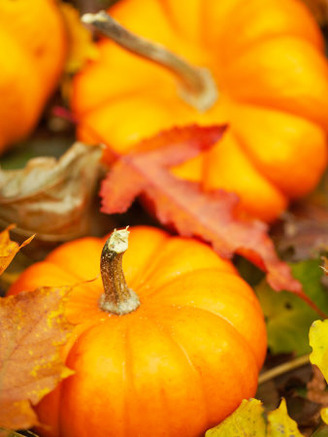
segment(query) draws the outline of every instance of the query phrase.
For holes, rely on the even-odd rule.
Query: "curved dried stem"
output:
[[[173,73],[177,76],[181,84],[180,90],[180,97],[193,107],[202,112],[212,107],[217,100],[218,96],[218,92],[216,84],[209,70],[189,64],[186,60],[170,51],[163,46],[145,39],[127,30],[103,10],[95,14],[91,13],[82,15],[82,21],[93,26],[99,31],[119,45],[134,54],[159,64]]]

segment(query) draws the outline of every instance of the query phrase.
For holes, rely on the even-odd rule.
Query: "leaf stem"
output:
[[[137,309],[140,304],[139,298],[135,292],[127,286],[122,267],[122,257],[128,247],[128,236],[129,232],[127,228],[120,230],[114,230],[106,242],[101,255],[101,274],[104,288],[104,292],[101,297],[99,303],[100,310],[118,315],[122,315],[127,314]]]
[[[279,365],[260,374],[258,381],[259,385],[260,385],[276,377],[295,369],[303,366],[310,363],[309,356],[310,355],[304,355],[287,362]]]
[[[163,46],[145,39],[127,30],[103,10],[95,14],[91,13],[84,14],[81,19],[86,24],[90,24],[119,45],[134,54],[159,64],[173,73],[178,77],[182,85],[180,89],[180,97],[193,107],[202,112],[212,107],[217,100],[218,96],[218,92],[216,84],[211,73],[208,69],[191,65],[183,58],[170,51]]]

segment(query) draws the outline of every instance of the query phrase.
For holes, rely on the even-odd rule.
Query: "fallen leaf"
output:
[[[314,402],[322,407],[328,407],[328,399],[327,384],[322,373],[317,366],[312,366],[313,372],[312,378],[307,384],[307,388],[306,397],[312,402]]]
[[[56,288],[46,287],[29,292],[23,292],[17,295],[0,298],[0,427],[12,429],[21,429],[28,428],[37,424],[37,418],[31,406],[39,402],[41,398],[53,389],[59,381],[71,374],[70,370],[65,367],[60,355],[60,348],[67,340],[71,327],[63,316],[63,299],[70,289],[69,287]]]
[[[222,191],[204,192],[199,184],[192,182],[178,179],[169,172],[168,168],[179,164],[195,156],[202,151],[212,146],[223,135],[224,127],[217,126],[207,127],[190,126],[185,128],[177,128],[161,133],[153,138],[143,141],[132,153],[117,158],[101,187],[102,211],[109,214],[125,212],[136,197],[142,195],[149,208],[153,210],[160,222],[178,231],[180,235],[199,237],[212,244],[213,248],[224,257],[230,257],[235,253],[241,254],[261,268],[267,270],[267,280],[274,289],[278,291],[285,289],[294,292],[308,301],[299,282],[292,277],[289,266],[278,259],[272,240],[268,236],[266,224],[256,221],[246,221],[238,217],[236,211],[238,199],[235,194]]]
[[[205,437],[293,437],[302,437],[302,434],[298,430],[296,422],[289,417],[287,411],[286,403],[283,398],[280,405],[276,410],[269,412],[266,419],[264,409],[261,402],[255,398],[248,400],[243,400],[239,408],[220,424],[206,432]]]
[[[322,257],[323,263],[323,264],[324,265],[320,266],[323,270],[326,276],[328,276],[328,258],[324,256]]]
[[[287,212],[282,215],[282,220],[279,226],[273,229],[273,236],[277,249],[280,253],[285,254],[289,261],[299,261],[317,257],[323,252],[328,251],[328,212],[327,205],[323,205],[315,204],[310,198],[295,205]]]
[[[311,437],[328,437],[328,428],[327,426],[323,426],[322,428],[322,426],[312,434]]]
[[[225,419],[222,423],[206,432],[205,437],[238,437],[242,436],[247,437],[264,437],[266,434],[266,422],[264,416],[264,410],[261,402],[256,399],[251,399],[249,400],[243,400],[237,410]]]
[[[323,375],[326,381],[328,381],[328,319],[324,320],[325,321],[318,320],[313,323],[310,329],[309,334],[309,343],[312,348],[312,352],[310,355],[310,359],[311,363],[317,366]],[[321,411],[321,417],[324,422],[328,425],[328,408],[323,408]]]
[[[34,236],[32,236],[26,240],[20,245],[16,242],[11,240],[9,232],[16,226],[12,224],[12,225],[8,226],[5,230],[0,233],[0,276],[11,262],[19,250],[26,245],[30,243]]]
[[[328,381],[328,319],[323,321],[319,320],[314,321],[310,329],[309,334],[309,341],[312,348],[312,352],[310,358],[311,363],[317,366],[325,377],[326,381]]]
[[[292,353],[298,356],[306,354],[310,352],[310,348],[308,340],[308,332],[312,322],[318,318],[318,314],[310,306],[293,294],[283,291],[279,295],[267,285],[264,280],[259,286],[255,287],[266,321],[268,339],[268,343],[271,353],[275,354],[282,353]],[[301,282],[304,291],[311,300],[323,311],[328,313],[328,296],[326,290],[321,281],[323,275],[323,271],[320,267],[320,260],[314,260],[302,261],[291,265],[293,276]]]
[[[17,223],[16,232],[29,235],[37,232],[37,238],[48,241],[61,241],[71,239],[85,233],[87,226],[87,208],[92,197],[97,179],[99,175],[100,161],[102,150],[101,146],[88,146],[81,143],[76,143],[58,160],[51,157],[43,157],[31,159],[23,169],[13,170],[0,170],[0,224],[6,225],[10,223]]]
[[[323,408],[321,411],[321,417],[323,421],[327,424],[328,424],[328,408]]]
[[[280,437],[284,436],[289,437],[302,437],[302,435],[299,431],[296,422],[288,416],[286,403],[283,398],[281,402],[277,409],[273,411],[268,413],[268,426],[267,437]]]

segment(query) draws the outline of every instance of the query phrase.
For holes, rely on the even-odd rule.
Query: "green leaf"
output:
[[[206,432],[205,437],[264,437],[266,434],[266,424],[264,416],[264,410],[261,402],[256,399],[251,399],[249,400],[243,400],[238,409],[231,415],[225,419],[222,423]]]
[[[302,437],[302,435],[299,431],[296,422],[288,416],[286,404],[285,400],[283,399],[280,405],[277,409],[273,411],[268,414],[268,437],[280,437],[284,436],[289,437]]]
[[[256,289],[267,323],[268,343],[270,349],[273,354],[294,352],[297,356],[309,353],[310,349],[308,341],[308,332],[311,325],[314,320],[318,319],[318,314],[302,300],[296,296],[290,293],[285,291],[278,293],[274,291],[263,281]],[[328,296],[321,282],[323,272],[320,266],[321,263],[319,259],[303,261],[291,265],[292,270],[294,277],[302,283],[305,292],[324,312],[328,313]]]
[[[313,433],[311,437],[328,437],[328,427],[325,426],[325,427],[318,430]]]

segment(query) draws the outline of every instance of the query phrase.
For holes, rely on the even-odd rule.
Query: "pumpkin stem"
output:
[[[218,91],[214,80],[211,73],[208,69],[190,65],[186,60],[180,57],[159,44],[147,40],[130,32],[104,11],[101,11],[95,14],[89,13],[82,15],[82,21],[93,26],[119,45],[132,53],[159,64],[173,72],[179,79],[182,84],[180,88],[180,97],[189,104],[198,110],[202,112],[212,107],[217,100],[218,96]]]
[[[129,232],[127,228],[120,230],[114,230],[106,242],[102,250],[100,267],[104,290],[99,302],[99,306],[101,310],[118,315],[122,315],[127,314],[137,309],[140,304],[139,298],[135,292],[127,286],[122,267],[122,257],[128,247],[128,236]]]

